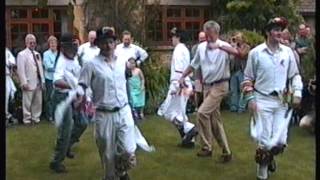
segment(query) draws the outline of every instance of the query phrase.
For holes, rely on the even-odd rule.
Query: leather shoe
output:
[[[190,149],[195,147],[195,143],[193,142],[184,143],[182,142],[183,143],[179,144],[180,147],[185,148],[190,148]]]
[[[194,127],[187,133],[186,133],[182,141],[182,144],[187,144],[191,142],[192,140],[198,133],[197,129]]]
[[[75,156],[75,154],[69,150],[68,150],[66,154],[66,158],[67,157],[71,159],[73,159]]]
[[[51,162],[49,167],[51,167],[49,168],[57,173],[66,173],[67,172],[66,168],[63,164],[59,163],[55,163]]]
[[[267,178],[265,179],[266,178],[261,178],[257,177],[257,180],[267,180]]]
[[[232,153],[228,154],[222,154],[220,157],[220,162],[222,163],[226,163],[231,161],[232,159]]]
[[[201,149],[197,154],[197,156],[202,157],[211,157],[212,155],[212,151],[207,150],[203,149]]]
[[[128,174],[129,173],[125,173],[124,175],[119,177],[120,180],[130,180],[130,178]]]
[[[273,159],[268,166],[268,171],[272,172],[272,173],[276,171],[276,163],[274,159]]]

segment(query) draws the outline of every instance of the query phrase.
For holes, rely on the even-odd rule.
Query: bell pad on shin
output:
[[[267,165],[268,164],[273,160],[273,156],[270,151],[259,148],[256,150],[255,159],[256,163],[263,165]]]

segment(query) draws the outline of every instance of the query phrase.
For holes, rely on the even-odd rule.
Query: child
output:
[[[135,121],[140,120],[142,120],[144,116],[143,111],[143,109],[145,105],[145,81],[143,73],[141,69],[137,67],[137,64],[135,59],[130,57],[128,61],[130,65],[129,67],[131,71],[131,76],[128,80],[129,102],[132,108],[134,119]]]

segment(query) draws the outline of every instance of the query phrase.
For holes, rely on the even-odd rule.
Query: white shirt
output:
[[[178,80],[181,78],[182,74],[187,68],[190,64],[190,53],[185,44],[182,43],[178,43],[174,49],[172,58],[171,63],[171,68],[170,81],[177,80]]]
[[[279,93],[283,92],[286,86],[287,79],[292,78],[299,73],[293,52],[290,48],[281,44],[279,45],[279,49],[274,53],[267,47],[266,43],[262,43],[253,49],[249,52],[247,64],[244,73],[244,80],[248,80],[255,81],[254,88],[259,92],[265,94],[269,94],[275,91]],[[301,81],[293,81],[293,89],[295,93],[295,96],[301,97],[302,83]]]
[[[140,60],[141,62],[145,61],[145,60],[148,56],[147,52],[145,50],[138,46],[134,44],[131,44],[127,47],[125,47],[123,43],[117,45],[115,50],[115,54],[117,57],[121,57],[121,59],[126,59],[124,60],[128,61],[128,59],[132,57],[137,60]]]
[[[230,62],[228,53],[220,49],[214,49],[212,50],[207,48],[207,41],[206,41],[199,44],[194,57],[190,65],[195,69],[201,68],[202,75],[204,83],[209,84],[219,80],[224,79],[230,78]],[[232,46],[228,43],[219,39],[217,39],[215,43],[222,45],[231,47]]]
[[[74,60],[67,59],[63,54],[61,51],[59,58],[58,58],[55,70],[53,77],[53,82],[57,81],[58,80],[65,80],[66,82],[66,73],[71,74],[72,74],[75,79],[79,79],[78,78],[80,75],[81,66],[80,66],[76,55],[74,59]],[[57,89],[61,92],[67,92],[71,89],[61,89],[57,87],[54,88]]]
[[[123,64],[124,59],[120,59],[115,56],[112,63],[107,63],[104,56],[98,55],[91,61],[90,61],[83,66],[79,80],[79,83],[91,88],[93,94],[92,100],[96,107],[110,110],[116,107],[122,107],[128,103],[127,91],[126,87],[125,68]]]
[[[6,48],[6,75],[9,75],[10,74],[10,70],[9,67],[16,64],[15,59],[15,58],[8,48]]]
[[[100,49],[96,46],[91,46],[90,42],[87,42],[79,46],[78,51],[78,53],[77,53],[80,58],[82,55],[82,65],[88,61],[92,60],[92,59],[100,53]]]

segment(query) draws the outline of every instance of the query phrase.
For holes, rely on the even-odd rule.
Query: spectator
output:
[[[131,76],[128,80],[128,85],[129,96],[129,101],[131,105],[133,113],[134,119],[135,121],[143,119],[144,115],[143,111],[145,104],[145,81],[143,73],[141,69],[137,67],[137,64],[134,58],[130,58],[129,60],[131,72]]]
[[[56,37],[54,36],[50,36],[47,41],[48,41],[48,43],[49,49],[43,53],[43,58],[44,74],[46,87],[45,100],[45,108],[44,112],[46,112],[46,116],[44,116],[48,119],[46,120],[53,121],[53,109],[51,95],[52,97],[53,83],[53,75],[55,71],[55,67],[58,55],[57,48],[58,42]]]
[[[295,41],[295,48],[298,53],[300,57],[300,59],[307,53],[307,49],[311,47],[312,43],[310,37],[310,32],[305,24],[300,24],[299,26],[298,33],[297,37]]]
[[[85,63],[91,60],[96,56],[99,54],[100,50],[94,42],[95,42],[96,36],[96,32],[94,31],[90,31],[88,35],[88,42],[85,43],[79,46],[78,50],[79,62],[81,66]]]
[[[115,54],[120,57],[121,55],[121,59],[126,59],[133,58],[137,60],[137,66],[139,67],[141,62],[144,62],[148,56],[148,54],[145,50],[138,46],[134,44],[132,44],[132,40],[131,33],[128,31],[123,31],[122,36],[122,43],[117,45],[116,47]],[[127,62],[122,62],[125,63]]]
[[[202,84],[201,69],[196,69],[198,70],[194,70],[193,74],[194,80],[194,87],[195,94],[194,92],[195,102],[195,110],[196,112],[202,102]],[[203,42],[206,41],[206,37],[205,32],[201,31],[198,35],[198,43],[193,46],[191,50],[191,58],[192,60],[196,52],[198,45]]]
[[[240,106],[240,84],[243,80],[244,75],[243,73],[244,69],[245,69],[247,56],[250,49],[250,46],[246,43],[245,42],[243,34],[240,32],[236,32],[231,38],[231,43],[230,41],[231,46],[235,48],[240,52],[239,55],[233,56],[232,56],[230,68],[231,73],[230,86],[230,111],[232,112],[236,112],[240,113],[245,111],[245,107]]]
[[[42,92],[45,88],[45,80],[43,74],[43,69],[41,57],[39,53],[35,51],[36,43],[36,37],[32,34],[28,34],[25,39],[26,48],[22,51],[18,53],[17,62],[17,70],[19,77],[23,95],[23,124],[30,124],[31,122],[38,123],[40,122],[40,117],[42,110]]]

